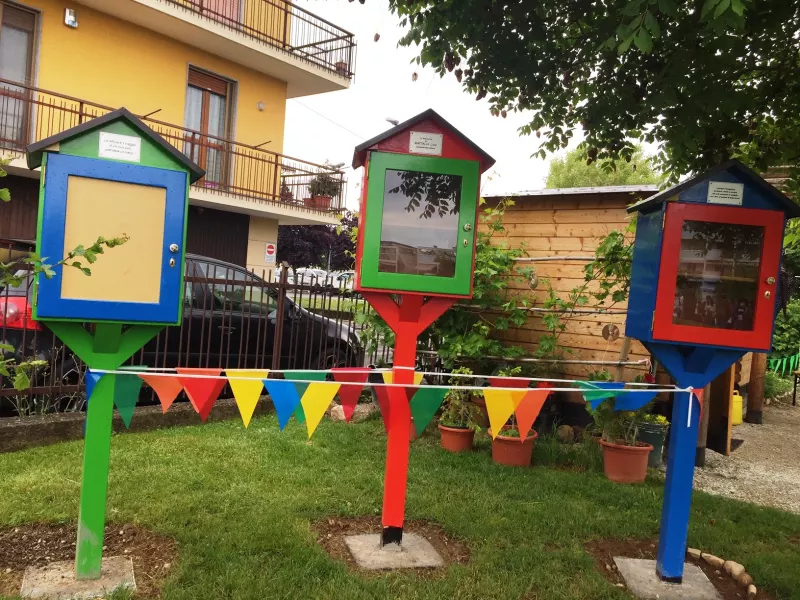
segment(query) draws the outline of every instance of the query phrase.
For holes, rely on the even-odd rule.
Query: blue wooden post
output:
[[[699,403],[692,393],[682,392],[675,395],[672,415],[666,477],[656,568],[659,579],[679,584],[682,580],[688,533],[697,438],[698,434],[700,411]],[[691,416],[688,414],[691,406]]]

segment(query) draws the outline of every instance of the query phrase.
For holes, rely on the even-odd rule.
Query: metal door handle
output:
[[[766,283],[770,285],[774,285],[776,281],[775,277],[771,277],[771,276],[766,279]]]
[[[224,332],[222,333],[232,333],[236,329],[235,327],[225,326],[218,326],[219,331],[220,330]]]
[[[175,253],[177,253],[179,249],[179,248],[178,244],[174,243],[172,243],[169,247],[170,252]]]

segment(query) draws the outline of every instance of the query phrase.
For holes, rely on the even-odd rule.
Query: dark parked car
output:
[[[364,358],[356,333],[347,321],[330,319],[303,308],[288,295],[284,295],[282,315],[278,314],[279,303],[278,284],[270,283],[236,265],[192,254],[187,256],[183,319],[182,326],[168,327],[136,354],[132,362],[153,367],[272,368],[276,331],[282,329],[278,348],[280,369],[321,369],[339,366],[362,366]],[[30,301],[32,287],[28,277],[22,284],[0,289],[0,341],[14,349],[2,351],[6,358],[21,360],[36,358],[47,362],[49,367],[39,370],[33,385],[75,385],[80,379],[80,364],[47,328],[31,319]],[[10,387],[7,380],[2,387]]]

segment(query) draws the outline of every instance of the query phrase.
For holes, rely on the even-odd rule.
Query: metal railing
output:
[[[211,193],[230,194],[256,203],[284,205],[317,213],[337,213],[344,207],[344,176],[342,172],[332,168],[304,161],[224,138],[214,136],[188,128],[145,117],[143,121],[170,143],[206,170],[206,176],[192,185]],[[21,156],[28,144],[36,142],[114,110],[110,107],[0,78],[0,154],[4,151]],[[326,187],[337,192],[329,196],[312,197],[309,188],[311,182],[322,179]]]
[[[240,0],[236,1],[204,0],[159,0],[162,2],[176,6],[222,25],[253,39],[279,49],[310,63],[348,78],[353,77],[356,42],[353,34],[306,10],[288,1],[282,0]]]
[[[182,325],[166,327],[131,359],[130,363],[162,368],[176,367],[286,369],[322,369],[339,366],[363,366],[390,359],[388,347],[366,356],[360,337],[365,325],[361,316],[371,310],[363,298],[332,277],[303,276],[296,279],[287,271],[263,271],[258,274],[210,259],[188,256]],[[0,287],[0,343],[14,348],[0,351],[0,356],[18,363],[38,361],[29,371],[30,386],[23,391],[15,390],[11,378],[0,376],[0,416],[82,410],[85,405],[85,365],[43,324],[33,321],[31,315],[31,278],[28,265],[20,263],[18,272],[26,275],[21,285]],[[0,239],[0,261],[7,263],[23,258],[34,249],[32,245]]]

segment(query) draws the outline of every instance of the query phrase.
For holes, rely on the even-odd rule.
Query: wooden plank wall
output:
[[[584,256],[593,255],[598,244],[612,230],[625,230],[630,222],[624,207],[644,196],[624,192],[598,194],[544,195],[514,197],[515,206],[508,209],[503,222],[507,230],[506,242],[512,247],[518,247],[524,242],[530,257],[561,256]],[[569,319],[565,332],[560,336],[559,344],[567,350],[570,358],[585,360],[618,360],[622,344],[622,336],[615,342],[608,342],[602,338],[602,327],[608,323],[617,324],[623,334],[625,314],[593,315],[576,315]],[[549,279],[554,289],[565,298],[570,290],[584,283],[583,270],[586,263],[577,261],[519,263],[534,266],[539,279]],[[545,330],[540,316],[533,313],[524,326],[504,332],[502,338],[532,351],[537,348],[537,340]],[[540,306],[547,294],[545,285],[541,280],[536,289],[514,286],[531,298]],[[562,373],[569,376],[586,377],[594,367],[583,365],[564,365]],[[637,342],[633,342],[630,349],[629,360],[649,359],[649,353]],[[625,368],[624,379],[631,379],[644,370],[640,368]],[[486,197],[487,204],[495,204],[500,198]],[[614,309],[626,309],[626,303],[616,304]],[[616,369],[610,367],[613,376]]]

